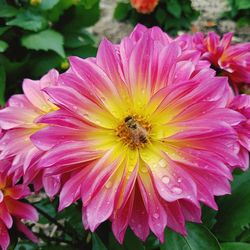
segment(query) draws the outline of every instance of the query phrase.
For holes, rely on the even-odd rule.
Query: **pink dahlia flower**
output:
[[[30,239],[35,242],[37,242],[37,238],[21,221],[22,219],[34,221],[38,221],[38,215],[36,211],[32,206],[18,200],[22,199],[30,195],[30,191],[28,187],[20,184],[16,185],[12,185],[12,176],[7,174],[10,163],[6,161],[1,161],[0,164],[0,245],[3,250],[7,249],[10,242],[9,234],[8,233],[8,229],[13,228],[13,223],[16,228]]]
[[[248,95],[240,95],[235,97],[232,101],[229,106],[230,108],[239,112],[246,118],[234,127],[238,134],[239,142],[240,146],[239,157],[241,160],[241,165],[243,168],[243,170],[247,169],[249,165],[249,161],[250,141],[250,96]]]
[[[49,168],[47,174],[67,176],[67,180],[64,184],[60,193],[60,210],[81,198],[83,205],[83,221],[85,228],[94,231],[100,224],[108,219],[112,221],[112,229],[118,241],[122,242],[128,225],[140,239],[145,240],[151,230],[160,240],[164,241],[164,230],[166,226],[186,235],[185,221],[200,222],[200,202],[217,209],[214,196],[230,193],[231,167],[240,165],[238,135],[233,127],[246,120],[243,114],[226,107],[232,95],[226,77],[215,77],[215,72],[199,60],[199,55],[193,51],[182,51],[180,46],[158,28],[147,29],[139,24],[130,36],[122,40],[121,44],[115,45],[104,39],[101,43],[96,58],[82,59],[75,57],[70,58],[70,69],[59,77],[60,86],[45,87],[45,92],[59,109],[40,118],[39,122],[52,125],[42,129],[32,135],[32,141],[42,150],[49,150],[40,160],[40,166]]]
[[[228,33],[223,36],[222,39],[214,32],[209,32],[206,38],[202,33],[196,33],[194,36],[186,35],[181,36],[177,39],[180,43],[182,47],[191,48],[196,48],[202,52],[202,58],[208,60],[216,69],[221,71],[223,75],[229,76],[229,79],[233,85],[246,84],[250,84],[250,43],[232,44],[232,33]]]
[[[44,152],[35,147],[29,138],[32,134],[45,126],[36,122],[39,118],[41,116],[57,109],[55,105],[50,102],[47,95],[41,90],[46,87],[56,85],[58,75],[58,71],[52,70],[40,80],[36,81],[25,79],[23,83],[23,88],[24,94],[15,95],[10,98],[5,108],[0,111],[0,127],[4,130],[3,135],[0,141],[0,151],[1,149],[0,159],[7,159],[13,162],[9,172],[14,174],[13,178],[13,182],[16,182],[20,177],[24,177],[25,182],[33,181],[33,182],[38,190],[41,186],[41,171],[38,169],[37,162]]]

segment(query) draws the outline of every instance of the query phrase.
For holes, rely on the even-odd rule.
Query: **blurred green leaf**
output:
[[[73,49],[69,49],[66,51],[68,56],[74,55],[77,56],[84,58],[88,57],[92,57],[96,55],[97,49],[96,47],[89,45],[85,45],[87,46],[83,46]]]
[[[43,10],[48,10],[52,9],[55,5],[59,3],[60,0],[42,0],[40,5],[38,6]]]
[[[163,9],[159,8],[158,8],[156,12],[156,18],[160,24],[164,23],[164,22],[166,19],[166,13]]]
[[[125,3],[121,2],[122,3],[118,3],[114,11],[114,18],[118,20],[118,21],[122,21],[127,18],[128,14],[128,13],[131,9],[131,5],[129,3]]]
[[[223,243],[221,244],[222,250],[250,250],[250,244],[246,243],[232,242],[228,242],[230,243]]]
[[[210,229],[214,226],[216,222],[216,218],[215,218],[217,214],[217,211],[210,208],[204,205],[202,208],[202,221],[203,225],[207,227],[209,229]]]
[[[240,18],[237,20],[237,27],[240,27],[238,28],[246,26],[250,24],[250,17],[246,16],[244,16]]]
[[[0,40],[0,53],[5,51],[8,47],[8,44],[4,41]]]
[[[88,9],[92,8],[98,1],[99,0],[79,0],[79,4],[85,5],[83,6],[87,9]]]
[[[6,77],[5,69],[3,65],[0,65],[0,105],[4,105],[5,101],[4,95],[5,93]]]
[[[128,249],[145,250],[145,246],[144,246],[142,241],[136,236],[135,235],[132,231],[133,230],[128,229],[125,235],[124,245],[126,249]]]
[[[101,240],[97,234],[93,233],[92,236],[92,250],[108,250]]]
[[[250,1],[248,0],[237,0],[236,3],[236,7],[237,5],[238,9],[249,9],[250,7]]]
[[[246,171],[248,172],[235,176],[235,179],[232,184],[232,195],[223,197],[219,200],[219,211],[217,217],[217,222],[214,228],[214,231],[219,239],[225,241],[235,241],[238,236],[245,230],[249,227],[250,221],[250,184],[249,186],[250,180],[250,170]]]
[[[18,10],[12,6],[5,4],[1,4],[0,13],[0,17],[7,18],[15,16],[18,12]]]
[[[24,11],[20,11],[15,18],[7,22],[6,25],[11,26],[16,26],[26,30],[34,31],[38,31],[45,28],[46,27],[48,23],[46,19],[38,13],[29,11],[30,10],[22,10]]]
[[[66,24],[65,24],[64,28],[67,30],[71,30],[80,29],[86,27],[92,26],[93,25],[98,21],[100,16],[99,1],[94,5],[93,5],[91,9],[86,9],[84,6],[80,5],[75,6],[75,7],[72,12],[70,17],[70,21]]]
[[[20,242],[15,246],[14,250],[37,250],[39,249],[38,245],[31,242]]]
[[[167,9],[169,12],[170,13],[175,17],[178,18],[180,18],[181,14],[181,7],[178,1],[179,0],[170,0],[166,2],[167,6]]]
[[[71,0],[60,0],[58,4],[55,5],[52,9],[47,12],[48,16],[48,19],[53,22],[57,22],[59,20],[60,16],[62,16],[64,13],[64,11],[71,7],[73,5],[73,1]]]
[[[0,35],[4,34],[9,28],[10,27],[0,27]]]
[[[162,250],[204,250],[221,250],[220,244],[219,243],[213,234],[204,226],[200,224],[188,223],[187,226],[188,235],[185,237],[168,229],[165,233],[165,243],[159,248]]]
[[[62,57],[64,58],[65,54],[63,46],[64,41],[63,40],[63,36],[59,33],[53,30],[49,29],[48,29],[35,34],[28,35],[21,38],[21,42],[23,46],[29,49],[38,50],[43,50],[47,51],[50,50],[54,51]]]
[[[88,32],[84,29],[80,29],[82,30],[70,31],[64,31],[64,35],[65,41],[64,43],[66,48],[77,48],[86,45],[93,45],[95,42],[95,38]]]

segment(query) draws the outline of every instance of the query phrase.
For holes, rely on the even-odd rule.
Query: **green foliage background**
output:
[[[21,84],[24,78],[38,79],[50,69],[55,68],[62,71],[68,68],[67,56],[74,55],[84,57],[95,56],[97,49],[97,42],[95,37],[85,29],[93,25],[100,19],[99,0],[41,0],[16,0],[10,1],[0,0],[0,106],[4,104],[8,97],[15,93],[21,93]],[[47,198],[36,201],[31,200],[34,206],[38,209],[40,216],[39,225],[48,225],[57,228],[55,235],[50,235],[41,227],[35,229],[36,225],[30,224],[30,228],[34,229],[41,240],[38,246],[26,240],[13,228],[11,232],[12,242],[10,249],[21,250],[67,250],[82,249],[105,250],[215,250],[250,250],[250,170],[246,173],[236,172],[234,181],[232,185],[232,195],[218,198],[219,210],[215,211],[203,206],[203,213],[202,224],[187,223],[188,236],[184,237],[168,229],[165,231],[166,239],[165,244],[160,244],[159,240],[151,234],[144,244],[128,229],[123,246],[119,245],[111,232],[110,222],[103,223],[94,234],[84,230],[81,221],[81,206],[79,202],[59,213],[57,212],[58,200],[51,201]],[[124,2],[118,3],[113,16],[120,21],[128,21],[135,25],[138,21],[148,26],[158,25],[174,36],[180,30],[190,30],[191,21],[198,17],[199,13],[193,10],[189,1],[183,0],[161,0],[159,5],[153,13],[149,15],[138,14],[129,4]],[[228,15],[240,25],[250,24],[250,2],[246,0],[229,0],[232,8]]]

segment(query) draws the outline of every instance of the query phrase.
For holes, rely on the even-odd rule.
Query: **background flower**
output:
[[[23,88],[24,94],[15,95],[10,98],[5,108],[0,111],[0,125],[4,132],[2,137],[0,140],[0,151],[1,149],[0,159],[7,159],[12,162],[9,172],[13,174],[13,183],[17,182],[23,176],[26,183],[30,183],[32,180],[37,190],[40,189],[42,184],[42,172],[37,168],[37,163],[43,152],[33,145],[29,138],[35,132],[45,126],[37,123],[36,120],[42,115],[57,109],[55,105],[50,102],[47,95],[41,90],[44,88],[56,84],[58,76],[58,72],[52,69],[48,74],[41,78],[41,80],[35,81],[25,79],[23,83]]]
[[[29,220],[34,222],[38,220],[38,215],[35,209],[31,205],[18,201],[24,198],[31,194],[30,190],[27,186],[19,184],[15,185],[12,184],[12,176],[8,174],[8,168],[10,167],[10,163],[7,161],[1,161],[0,164],[0,225],[0,245],[3,250],[7,250],[10,240],[8,230],[14,226],[31,240],[35,242],[38,240],[34,234],[21,222],[22,219]]]

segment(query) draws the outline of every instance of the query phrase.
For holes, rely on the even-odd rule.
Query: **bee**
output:
[[[139,145],[141,143],[147,143],[148,139],[147,138],[147,131],[137,122],[136,121],[132,116],[127,116],[124,120],[124,121],[132,136],[132,141],[137,145]]]

